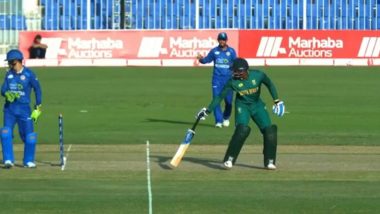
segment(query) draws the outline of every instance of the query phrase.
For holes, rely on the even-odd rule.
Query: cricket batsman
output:
[[[5,168],[10,168],[14,165],[15,161],[13,149],[13,130],[16,122],[18,126],[20,136],[24,144],[24,153],[23,166],[29,168],[35,168],[35,154],[37,139],[37,135],[34,131],[33,122],[36,122],[41,114],[41,88],[38,80],[35,74],[29,69],[22,65],[23,55],[19,50],[14,49],[9,51],[6,56],[6,60],[8,63],[9,69],[5,75],[1,90],[1,95],[5,97],[3,127],[1,130],[1,137],[3,161]],[[36,103],[33,112],[31,112],[30,105],[30,96],[32,89],[34,90]]]
[[[250,133],[250,128],[248,125],[251,118],[259,128],[263,136],[263,143],[264,167],[272,170],[276,169],[277,135],[277,126],[272,124],[264,103],[260,97],[261,87],[263,83],[268,89],[274,101],[273,112],[280,117],[284,115],[285,111],[285,107],[284,102],[279,99],[275,86],[268,76],[264,72],[257,70],[249,70],[248,62],[242,58],[237,58],[233,63],[232,68],[233,72],[232,79],[227,82],[220,95],[215,97],[207,108],[202,108],[198,114],[198,116],[205,118],[221,101],[231,90],[236,91],[235,108],[235,117],[236,125],[234,133],[231,139],[223,160],[223,168],[230,169],[234,165],[237,159],[243,145]]]
[[[220,94],[224,86],[231,78],[231,73],[230,68],[234,59],[236,58],[236,54],[235,50],[227,45],[228,37],[225,32],[219,33],[217,38],[219,45],[211,50],[205,58],[200,53],[197,57],[200,63],[204,64],[209,63],[213,61],[214,63],[212,82],[212,92],[213,98]],[[225,109],[223,113],[219,103],[215,105],[213,109],[215,118],[215,127],[220,128],[224,127],[228,127],[230,123],[229,119],[231,115],[232,107],[233,92],[229,90],[224,98],[225,104]]]

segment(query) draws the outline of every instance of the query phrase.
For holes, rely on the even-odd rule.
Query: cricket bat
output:
[[[190,144],[195,134],[195,129],[199,122],[200,118],[201,117],[197,117],[197,118],[191,129],[188,129],[185,136],[184,140],[183,140],[174,156],[170,162],[170,164],[172,168],[176,168],[180,163]]]

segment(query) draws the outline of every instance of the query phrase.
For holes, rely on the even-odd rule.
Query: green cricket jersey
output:
[[[260,97],[261,85],[264,84],[268,88],[273,100],[277,100],[278,96],[277,91],[274,85],[268,76],[264,72],[257,70],[250,70],[248,76],[247,80],[239,80],[231,79],[225,86],[222,91],[220,95],[214,98],[208,107],[208,109],[210,112],[220,103],[230,90],[236,91],[236,98],[235,102],[238,106],[238,104],[244,104],[253,107],[259,104],[264,105]]]

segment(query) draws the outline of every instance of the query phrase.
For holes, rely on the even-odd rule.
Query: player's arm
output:
[[[38,79],[35,75],[35,74],[32,73],[32,75],[30,81],[32,87],[35,93],[36,106],[40,106],[42,102],[42,93],[40,84]]]
[[[8,73],[6,73],[3,84],[2,83],[1,91],[1,95],[5,97],[6,96],[5,94],[8,90],[9,92],[9,88],[7,79]]]
[[[231,53],[232,51],[231,55],[232,61],[236,59],[237,57],[235,50],[232,48],[230,49],[232,49]]]
[[[280,101],[278,95],[277,90],[274,84],[268,76],[264,73],[263,72],[264,77],[263,79],[263,83],[268,89],[275,103],[279,101]]]
[[[203,64],[209,63],[213,61],[215,57],[214,54],[213,50],[211,50],[207,55],[206,57],[201,56],[203,55],[198,55],[197,57],[200,63]]]
[[[285,106],[284,102],[279,99],[278,96],[276,88],[270,78],[268,77],[264,74],[264,76],[263,83],[265,84],[269,91],[274,101],[274,104],[272,108],[274,114],[275,114],[280,117],[284,116],[285,112]]]
[[[214,110],[216,106],[220,104],[221,101],[226,97],[230,90],[233,90],[232,85],[232,80],[229,80],[224,87],[222,91],[219,95],[214,98],[213,99],[207,108],[207,112],[210,113]]]

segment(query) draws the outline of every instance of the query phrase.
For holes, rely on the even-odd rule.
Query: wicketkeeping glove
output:
[[[13,102],[20,97],[19,93],[17,93],[12,91],[9,91],[5,92],[5,97],[7,101],[12,103]]]
[[[34,122],[37,123],[38,118],[39,118],[42,113],[41,109],[41,105],[37,105],[39,106],[36,106],[35,110],[32,111],[31,117]]]
[[[206,107],[204,107],[197,113],[196,118],[198,118],[199,116],[200,120],[205,120],[208,115],[208,111]]]
[[[274,114],[275,114],[280,117],[282,117],[285,113],[285,106],[283,101],[278,100],[276,101],[275,102],[275,103],[272,108]]]

